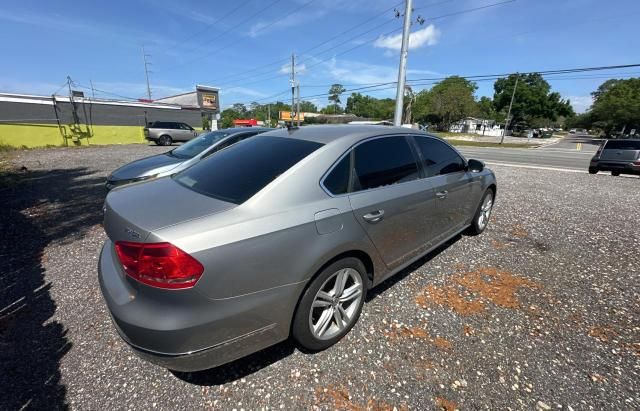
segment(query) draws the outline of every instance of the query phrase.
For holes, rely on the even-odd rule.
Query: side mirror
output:
[[[468,170],[471,172],[482,172],[485,166],[484,162],[474,159],[469,159],[467,164],[468,166]]]

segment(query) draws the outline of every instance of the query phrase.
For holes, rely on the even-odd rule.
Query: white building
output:
[[[502,126],[493,120],[481,119],[473,117],[468,117],[464,119],[452,124],[449,129],[450,132],[457,133],[476,134],[490,136],[502,136]]]

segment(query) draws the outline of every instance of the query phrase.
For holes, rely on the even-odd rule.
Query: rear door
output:
[[[433,241],[439,241],[454,234],[462,229],[474,212],[478,200],[481,195],[481,184],[479,177],[467,172],[466,162],[456,151],[447,144],[435,138],[426,136],[415,136],[415,141],[425,171],[427,175],[427,179],[431,181],[437,199],[436,204],[436,210],[433,221],[433,233],[437,238]]]
[[[356,146],[351,153],[353,166],[349,199],[356,218],[379,252],[386,265],[391,269],[395,268],[425,250],[425,224],[428,214],[433,212],[433,193],[429,181],[422,179],[415,155],[408,137],[400,135],[370,139]]]

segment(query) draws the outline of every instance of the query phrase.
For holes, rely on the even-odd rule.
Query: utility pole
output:
[[[90,80],[90,84],[92,93],[92,98],[95,99],[95,92],[94,87],[92,81],[93,80]]]
[[[291,112],[290,110],[291,117],[291,121],[290,126],[293,127],[294,125],[294,115],[295,93],[295,86],[296,82],[295,77],[295,55],[296,54],[292,53],[291,60],[291,93],[292,91],[291,98]]]
[[[412,0],[405,0],[405,6],[404,21],[400,59],[398,75],[398,79],[394,120],[394,126],[400,126],[402,121],[403,104],[403,100],[405,88],[406,72],[406,65],[408,54],[408,48],[410,32],[412,7]]]
[[[148,100],[151,100],[151,91],[149,79],[149,72],[148,67],[151,63],[147,62],[147,57],[151,55],[147,55],[145,51],[144,46],[142,46],[142,50],[144,66],[147,90],[147,96]]]
[[[501,139],[500,144],[503,144],[505,136],[506,135],[508,126],[510,122],[510,115],[515,94],[516,91],[519,78],[519,73],[516,74],[516,79],[509,106],[506,120],[505,121],[505,128]]]
[[[270,107],[270,103],[267,104],[268,108],[268,127],[271,127],[271,116]]]
[[[297,127],[300,127],[300,86],[299,81],[296,85],[297,95],[297,105],[296,109],[297,123]]]

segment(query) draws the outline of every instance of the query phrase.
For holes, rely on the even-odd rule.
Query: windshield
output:
[[[279,137],[261,136],[261,138],[249,139],[231,146],[199,162],[193,166],[178,174],[174,178],[179,183],[199,193],[225,201],[240,204],[247,200],[291,167],[321,146],[322,144],[310,141]]]
[[[175,157],[187,159],[192,158],[230,134],[229,132],[221,131],[217,131],[204,134],[197,137],[178,147],[170,152]]]

